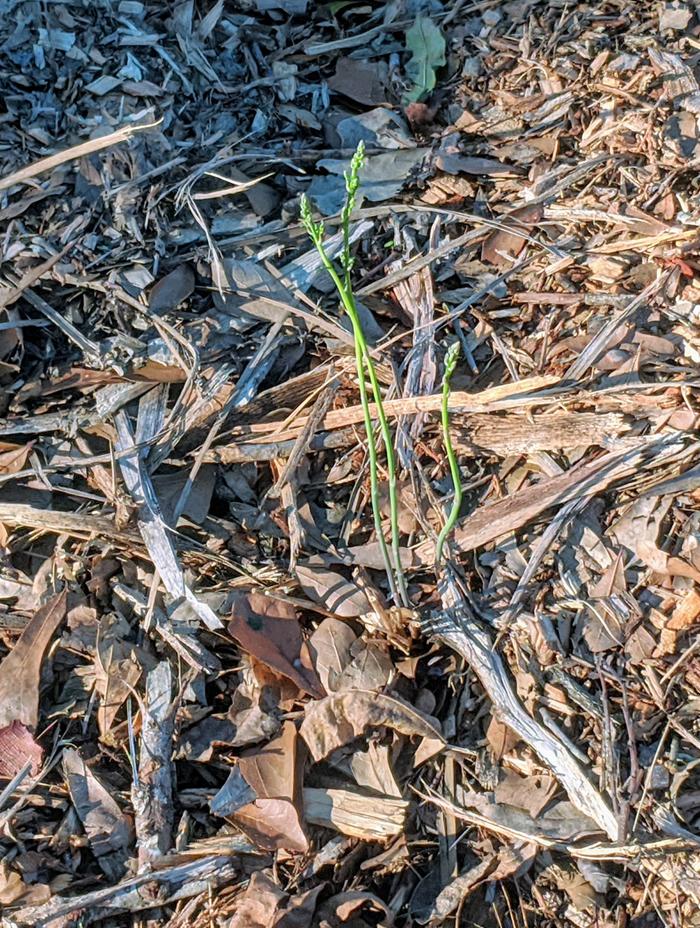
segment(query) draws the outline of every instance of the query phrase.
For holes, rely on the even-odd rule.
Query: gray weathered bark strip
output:
[[[172,675],[169,661],[161,661],[146,677],[146,698],[143,710],[138,780],[132,787],[132,802],[135,814],[135,827],[137,839],[139,872],[149,871],[157,860],[170,850],[173,826],[172,767],[172,743],[174,728],[174,708],[171,702],[172,692]]]
[[[121,410],[113,417],[117,435],[116,448],[124,454],[119,461],[121,471],[126,487],[134,501],[139,506],[138,525],[143,541],[166,590],[175,600],[185,599],[208,628],[215,629],[222,627],[221,622],[210,607],[198,599],[194,593],[187,585],[176,555],[171,533],[165,523],[152,482],[144,463],[125,410]],[[149,417],[149,394],[141,399],[138,418],[144,423]],[[139,434],[143,441],[152,436],[152,431],[140,427]]]
[[[424,623],[425,632],[442,642],[462,656],[476,674],[493,704],[495,715],[529,745],[552,771],[568,794],[570,801],[582,812],[589,817],[613,840],[618,840],[618,824],[612,810],[586,777],[579,765],[566,748],[554,735],[527,713],[518,699],[501,658],[488,634],[475,620],[452,575],[448,571],[439,584],[444,610],[436,619],[428,620]]]
[[[189,860],[169,868],[141,875],[107,888],[66,899],[58,896],[43,905],[25,907],[1,919],[1,928],[74,928],[86,926],[107,918],[130,912],[137,912],[168,904],[232,882],[239,871],[234,858],[220,855],[210,855],[196,860]]]

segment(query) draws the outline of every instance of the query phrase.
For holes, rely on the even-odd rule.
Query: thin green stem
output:
[[[323,265],[333,281],[352,326],[360,396],[367,435],[370,464],[370,485],[375,527],[393,598],[405,606],[409,605],[407,588],[401,563],[397,474],[391,430],[384,410],[380,386],[363,330],[352,290],[351,272],[353,260],[350,250],[350,218],[359,186],[359,172],[363,162],[364,146],[360,143],[345,176],[346,196],[341,216],[343,239],[340,260],[343,271],[343,280],[325,250],[323,222],[314,223],[308,201],[302,197],[301,212],[302,221],[320,256]],[[386,451],[390,512],[392,558],[390,558],[381,527],[381,512],[378,481],[378,460],[374,429],[365,380],[365,369],[370,381],[382,438]]]
[[[379,497],[379,467],[374,430],[365,380],[365,354],[366,344],[355,306],[349,297],[346,289],[324,247],[322,239],[318,234],[312,234],[311,238],[319,254],[322,263],[334,283],[352,325],[355,344],[355,362],[357,369],[357,380],[360,393],[360,400],[367,438],[367,452],[369,456],[370,493],[372,504],[372,512],[374,516],[374,527],[392,595],[397,598],[397,589],[391,560],[382,528],[381,501]]]
[[[458,518],[462,502],[462,496],[461,475],[451,439],[449,425],[449,411],[450,381],[456,366],[460,348],[459,342],[455,342],[449,348],[445,358],[445,368],[442,386],[441,421],[444,445],[448,460],[454,489],[454,495],[451,509],[444,526],[439,535],[436,546],[435,558],[437,566],[440,563],[445,540],[453,528]]]
[[[343,302],[353,325],[356,340],[361,349],[372,388],[381,432],[386,451],[388,489],[389,493],[391,533],[391,543],[396,579],[403,606],[409,606],[408,594],[401,561],[400,544],[397,471],[394,453],[392,435],[383,405],[380,386],[364,335],[352,294],[345,292]]]

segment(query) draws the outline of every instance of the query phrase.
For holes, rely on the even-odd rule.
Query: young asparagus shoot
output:
[[[458,360],[460,349],[460,342],[454,342],[447,351],[445,359],[445,366],[442,385],[441,412],[441,421],[444,445],[449,464],[454,490],[453,501],[449,514],[437,540],[435,556],[436,565],[440,564],[443,549],[446,539],[454,527],[460,511],[462,500],[461,476],[451,440],[449,425],[449,411],[450,381]]]
[[[331,277],[352,327],[359,389],[367,440],[370,474],[370,490],[375,529],[393,598],[399,604],[408,606],[408,595],[400,555],[399,519],[397,474],[392,435],[383,405],[380,385],[362,327],[353,292],[351,276],[353,261],[350,250],[350,218],[356,202],[359,185],[359,174],[364,161],[364,143],[360,142],[345,175],[346,195],[341,215],[343,242],[340,261],[343,274],[342,278],[325,249],[323,221],[315,222],[308,199],[302,196],[300,215],[302,224],[318,252],[323,266]],[[365,377],[365,372],[369,380],[386,455],[391,527],[391,559],[382,530],[379,488],[378,450]]]

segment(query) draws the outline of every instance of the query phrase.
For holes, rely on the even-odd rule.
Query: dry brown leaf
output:
[[[429,718],[413,707],[394,697],[360,690],[333,694],[323,699],[307,704],[300,732],[307,744],[314,760],[318,761],[328,756],[332,751],[381,726],[385,726],[409,737],[417,736],[444,745],[444,740]]]
[[[232,820],[259,846],[268,850],[285,849],[305,853],[308,849],[308,842],[304,832],[300,812],[302,806],[300,789],[301,777],[300,766],[302,759],[297,753],[298,737],[294,724],[288,721],[284,724],[280,735],[257,751],[245,753],[239,760],[239,768],[243,778],[256,795],[255,799],[232,814]]]
[[[40,770],[43,758],[43,749],[34,739],[23,723],[16,721],[0,729],[0,777],[11,779],[24,767],[27,762],[31,763],[31,774],[37,774]]]
[[[338,680],[344,670],[352,661],[351,647],[357,640],[357,636],[348,623],[330,617],[323,620],[310,637],[309,645],[315,668],[324,688],[327,693],[335,692],[339,689]]]
[[[231,820],[258,847],[267,850],[278,850],[282,849],[306,854],[309,848],[308,840],[300,823],[298,810],[290,800],[282,798],[258,798],[231,816]]]
[[[508,753],[519,743],[520,739],[518,735],[494,716],[492,716],[486,731],[486,737],[496,761],[500,761],[504,755]]]
[[[318,911],[318,924],[322,926],[343,924],[351,920],[351,924],[358,927],[367,923],[355,917],[364,909],[369,908],[373,915],[381,912],[382,918],[380,924],[385,928],[390,928],[394,923],[394,916],[392,910],[374,893],[356,890],[339,893],[326,900]]]
[[[598,910],[602,900],[582,873],[577,870],[574,865],[551,867],[549,871],[556,886],[566,893],[575,909],[580,912],[588,912],[593,915],[593,909]]]
[[[367,751],[355,751],[350,759],[350,767],[356,783],[361,787],[370,789],[377,793],[399,798],[401,797],[401,790],[394,776],[389,759],[389,746],[370,741]]]
[[[274,928],[279,910],[288,896],[272,879],[267,872],[257,871],[252,874],[248,885],[243,893],[236,898],[236,906],[234,914],[229,923],[229,928]]]
[[[358,651],[352,658],[351,662],[346,666],[336,681],[336,691],[357,690],[380,690],[387,686],[395,671],[393,663],[386,651],[379,643],[371,641],[366,643],[358,641],[353,649]]]
[[[274,928],[311,928],[319,923],[313,918],[317,907],[318,897],[325,888],[325,884],[322,882],[303,893],[297,893],[290,897],[284,909],[278,916],[274,924]]]
[[[503,225],[512,226],[514,230],[508,231],[499,229],[490,234],[484,242],[482,248],[481,259],[499,267],[508,267],[522,250],[526,242],[526,237],[543,217],[544,211],[542,204],[531,204],[512,211],[502,218]],[[523,230],[524,234],[520,234],[519,230]]]
[[[308,928],[318,923],[314,918],[318,896],[325,886],[322,882],[310,890],[291,896],[285,892],[273,881],[270,871],[256,871],[252,875],[244,892],[236,898],[234,914],[228,924],[228,928]]]
[[[95,655],[95,672],[96,688],[101,700],[96,713],[101,740],[108,743],[114,741],[113,732],[113,725],[119,710],[138,682],[142,674],[145,654],[137,649],[135,645],[126,639],[131,631],[125,619],[118,615],[106,615],[101,619]]]
[[[182,264],[156,282],[149,291],[148,300],[149,309],[156,314],[164,314],[174,309],[194,292],[195,284],[194,273],[188,264]]]
[[[340,574],[321,566],[307,563],[299,563],[296,568],[296,574],[301,587],[308,597],[341,618],[352,618],[364,615],[371,611],[370,605],[363,591]]]
[[[119,880],[123,875],[130,845],[132,841],[132,829],[129,822],[108,790],[88,767],[78,752],[70,747],[63,751],[63,768],[74,809],[83,825],[91,847],[106,875],[113,880]]]
[[[47,901],[52,895],[51,888],[45,884],[28,885],[17,871],[11,868],[7,860],[1,859],[0,864],[0,906],[17,905],[20,901],[26,905],[38,905]]]
[[[319,697],[324,695],[322,685],[312,665],[307,645],[303,638],[294,607],[288,604],[254,592],[236,595],[233,603],[231,620],[227,629],[243,649],[276,672],[290,680],[301,690],[312,696]]]
[[[551,800],[559,787],[555,778],[546,774],[537,775],[521,776],[510,770],[505,770],[502,775],[494,791],[495,803],[509,805],[523,810],[536,819]]]
[[[283,724],[280,734],[261,748],[253,751],[247,751],[239,758],[239,767],[247,783],[256,791],[257,795],[269,798],[283,797],[293,799],[295,795],[297,774],[297,734],[295,726],[290,720]]]
[[[34,443],[30,442],[23,445],[19,445],[6,442],[0,442],[0,473],[5,475],[14,474],[26,468],[26,463]]]
[[[24,629],[13,649],[0,665],[0,727],[5,727],[18,720],[30,729],[36,728],[38,720],[40,674],[44,654],[56,630],[65,617],[67,606],[67,593],[63,591],[55,596],[36,612]]]

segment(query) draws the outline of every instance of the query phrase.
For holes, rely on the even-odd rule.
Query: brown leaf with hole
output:
[[[38,721],[39,694],[41,666],[45,652],[58,627],[65,617],[67,606],[67,593],[64,591],[55,596],[36,612],[24,629],[13,649],[0,665],[0,726],[4,727],[17,720],[33,730]]]
[[[409,737],[415,736],[444,744],[444,740],[429,718],[413,707],[394,697],[367,691],[353,690],[331,695],[321,700],[307,704],[300,731],[315,761],[322,760],[337,748],[347,744],[366,733],[375,731],[378,727],[385,726]]]
[[[267,850],[283,849],[305,853],[308,849],[308,841],[303,829],[301,814],[302,803],[300,790],[302,757],[297,752],[298,738],[294,724],[289,721],[284,724],[281,734],[260,749],[246,753],[239,759],[239,770],[244,780],[258,797],[238,810],[231,816],[231,820],[260,847]]]
[[[18,721],[14,721],[10,724],[0,729],[0,777],[12,779],[29,761],[31,765],[30,770],[31,774],[37,774],[40,770],[43,758],[43,749],[34,739],[25,725]]]
[[[279,674],[290,680],[302,691],[312,696],[322,697],[324,692],[320,679],[313,668],[307,644],[304,640],[295,610],[291,605],[270,598],[258,593],[239,593],[233,601],[232,618],[228,625],[228,631],[245,651]]]

